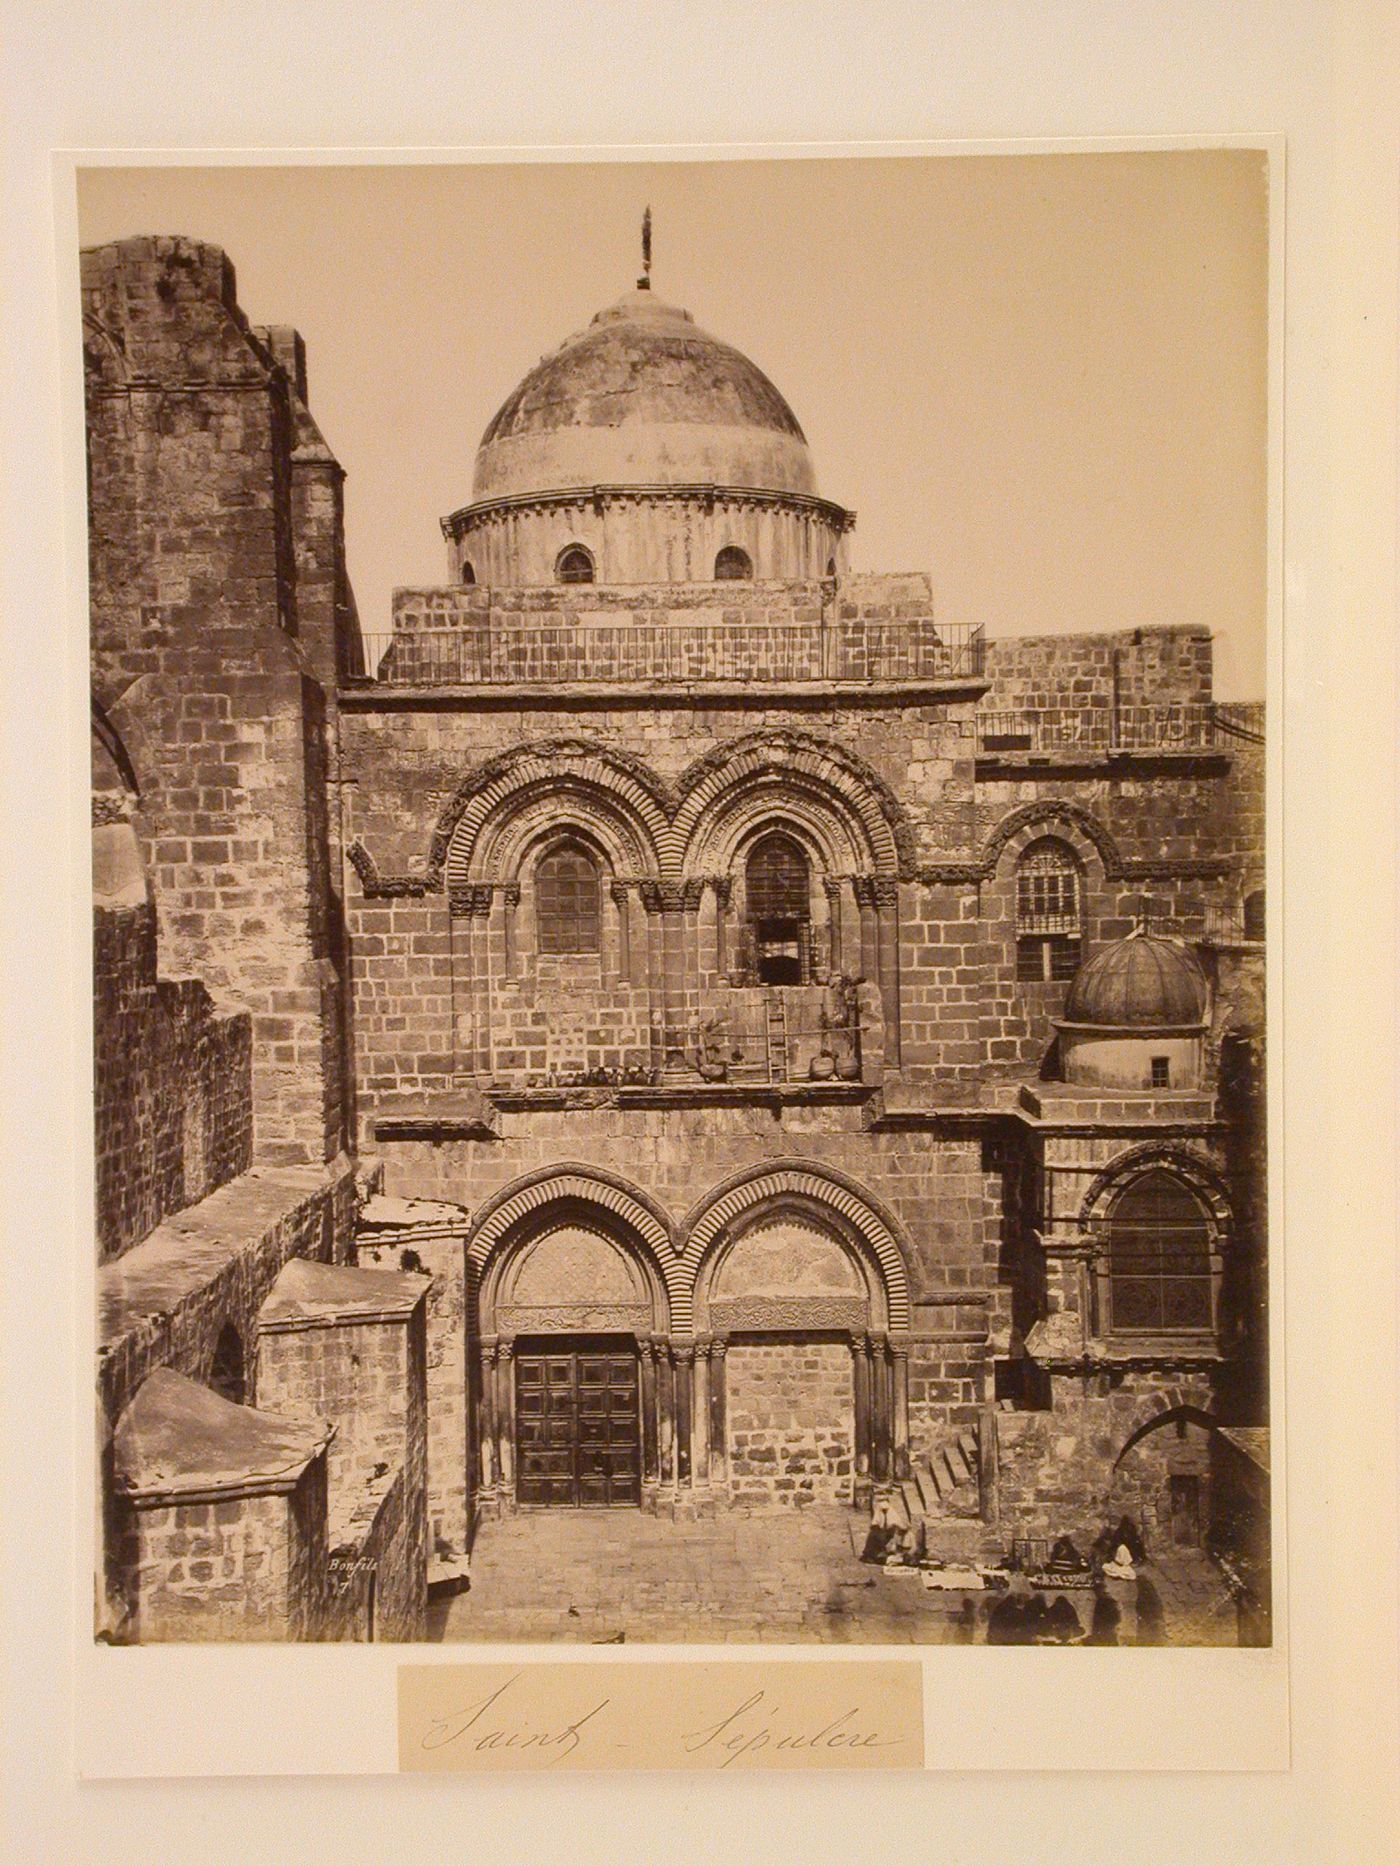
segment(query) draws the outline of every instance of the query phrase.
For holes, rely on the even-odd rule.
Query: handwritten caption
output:
[[[823,1660],[774,1662],[736,1661],[403,1665],[398,1674],[399,1765],[405,1772],[640,1768],[667,1769],[920,1768],[923,1763],[923,1675],[915,1662]]]

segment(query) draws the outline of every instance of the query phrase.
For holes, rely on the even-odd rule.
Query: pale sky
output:
[[[1174,623],[1206,624],[1215,634],[1218,697],[1263,697],[1266,595],[1266,158],[1254,150],[1164,153],[601,164],[85,170],[80,177],[80,230],[85,245],[138,233],[182,233],[224,246],[237,270],[240,303],[252,322],[295,324],[307,343],[310,408],[346,471],[347,554],[364,628],[387,631],[391,588],[447,580],[438,518],[469,501],[475,448],[489,419],[528,367],[635,283],[643,206],[653,207],[655,291],[751,357],[779,387],[805,429],[822,494],[856,510],[854,569],[929,571],[937,616],[1006,635]]]

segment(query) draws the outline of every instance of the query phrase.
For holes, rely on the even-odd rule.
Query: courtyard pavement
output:
[[[998,1596],[987,1591],[974,1597],[973,1623],[958,1625],[962,1594],[926,1591],[918,1578],[891,1575],[857,1559],[869,1519],[847,1508],[675,1521],[635,1511],[550,1510],[524,1513],[482,1525],[473,1550],[469,1590],[432,1601],[428,1637],[442,1641],[768,1643],[819,1641],[900,1644],[984,1643],[988,1610]],[[1166,1643],[1234,1645],[1236,1620],[1218,1571],[1202,1553],[1172,1550],[1142,1567],[1164,1605]],[[1121,1643],[1134,1641],[1136,1583],[1112,1583],[1122,1614]],[[1068,1595],[1086,1629],[1093,1600],[1080,1591]]]

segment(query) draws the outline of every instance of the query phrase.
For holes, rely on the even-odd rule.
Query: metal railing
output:
[[[1206,702],[1111,705],[1089,701],[1083,705],[984,711],[978,714],[978,748],[984,752],[1025,752],[1141,750],[1163,751],[1209,749],[1220,744],[1221,734],[1213,704]]]
[[[363,634],[363,677],[394,686],[464,686],[540,682],[660,680],[681,682],[953,679],[978,677],[984,669],[985,641],[981,627],[895,622],[714,622],[597,624],[583,622],[461,626]]]

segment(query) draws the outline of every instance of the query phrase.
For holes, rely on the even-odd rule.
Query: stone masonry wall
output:
[[[100,1258],[115,1257],[147,1235],[168,1215],[196,1202],[246,1169],[251,1160],[252,1118],[249,1020],[245,1015],[217,1016],[201,982],[157,978],[155,912],[149,902],[137,907],[98,910],[94,917],[94,1061],[97,1232]]]
[[[161,971],[202,977],[218,1003],[251,1012],[255,1156],[271,1164],[327,1160],[342,1145],[344,1110],[335,903],[329,891],[326,696],[298,645],[297,564],[292,498],[297,399],[286,373],[246,323],[236,303],[232,269],[218,249],[177,238],[127,240],[83,255],[88,408],[89,552],[93,690],[133,760],[142,802],[137,820],[159,915]],[[307,623],[324,628],[326,604],[308,601]]]
[[[142,1642],[298,1640],[319,1637],[324,1592],[326,1475],[324,1457],[313,1460],[292,1493],[252,1496],[124,1510],[124,1531],[118,1556],[132,1614],[124,1628],[125,1638]]]
[[[851,1501],[854,1482],[854,1405],[851,1349],[845,1341],[808,1340],[732,1341],[726,1357],[730,1490],[735,1502],[800,1508],[816,1502]]]

